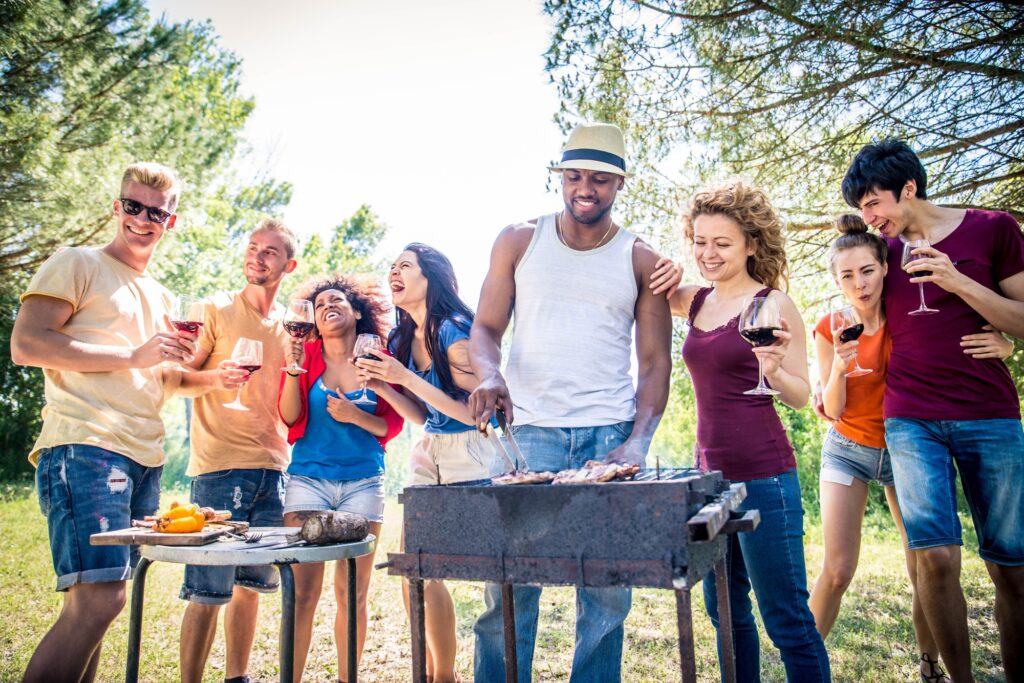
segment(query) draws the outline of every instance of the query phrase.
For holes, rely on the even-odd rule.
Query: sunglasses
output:
[[[148,220],[159,224],[163,224],[168,220],[172,213],[159,208],[148,206],[134,200],[122,197],[119,200],[124,211],[131,216],[137,216],[145,209]]]

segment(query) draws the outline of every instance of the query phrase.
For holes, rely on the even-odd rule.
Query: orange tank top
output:
[[[885,447],[883,415],[882,408],[885,389],[885,380],[892,342],[887,325],[883,323],[873,335],[864,334],[858,339],[857,358],[862,368],[874,370],[870,374],[846,378],[847,385],[845,409],[834,427],[839,433],[860,444],[875,448]],[[827,313],[817,324],[814,331],[825,339],[834,344],[830,323],[830,317]]]

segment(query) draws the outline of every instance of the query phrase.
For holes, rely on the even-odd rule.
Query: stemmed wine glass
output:
[[[847,306],[831,312],[830,325],[835,344],[846,343],[858,339],[864,331],[864,326],[857,315],[855,309],[851,306]],[[855,355],[852,369],[846,373],[845,377],[855,377],[871,373],[874,370],[861,368]]]
[[[904,243],[902,253],[901,268],[906,271],[909,265],[914,261],[926,257],[922,254],[913,254],[912,252],[916,249],[930,246],[929,242],[923,238],[918,240],[909,240]],[[920,305],[917,309],[909,312],[909,315],[921,315],[938,313],[938,310],[930,308],[926,305],[923,290],[923,282],[919,282]],[[912,273],[907,273],[912,277],[924,277],[932,275],[932,271],[928,270],[919,270]]]
[[[761,347],[773,344],[777,338],[773,335],[774,330],[781,330],[781,314],[777,301],[769,297],[753,297],[745,303],[741,312],[738,326],[741,336],[755,347]],[[759,375],[759,384],[753,389],[743,392],[746,395],[776,395],[781,393],[765,385],[762,359],[758,355]]]
[[[309,300],[296,298],[290,301],[284,315],[282,325],[289,335],[297,339],[301,339],[310,333],[314,327],[314,317],[313,304]],[[293,360],[292,363],[281,369],[290,373],[305,373],[306,371]]]
[[[198,335],[205,321],[204,299],[185,295],[173,298],[167,313],[172,325],[176,330]],[[176,361],[164,361],[161,366],[179,370],[183,372],[191,372],[191,369]]]
[[[381,360],[381,358],[373,352],[383,349],[383,345],[380,337],[376,334],[362,333],[357,336],[354,346],[354,355],[357,359],[361,358],[373,360]],[[366,382],[362,386],[362,393],[359,398],[353,400],[352,402],[358,404],[371,404],[375,401],[367,396]]]
[[[231,358],[239,368],[246,370],[250,375],[260,369],[262,365],[263,350],[262,341],[241,337],[237,341],[232,351]],[[222,405],[227,408],[240,411],[250,410],[241,403],[240,398],[242,387],[240,386],[237,391],[234,401]]]

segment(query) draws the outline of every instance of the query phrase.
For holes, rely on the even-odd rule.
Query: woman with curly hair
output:
[[[764,192],[739,180],[697,193],[684,215],[684,234],[702,276],[711,283],[710,287],[687,286],[678,289],[671,300],[673,314],[687,318],[689,330],[681,352],[693,383],[697,404],[696,465],[703,470],[720,470],[729,481],[746,483],[747,495],[738,510],[759,509],[762,521],[755,531],[730,536],[727,557],[729,596],[731,602],[738,682],[760,681],[760,645],[749,592],[753,589],[766,632],[780,652],[789,681],[831,681],[828,657],[809,607],[803,544],[803,510],[794,452],[770,395],[745,394],[758,380],[759,360],[766,380],[782,402],[796,409],[808,403],[809,391],[805,330],[794,302],[780,289],[786,285],[788,268],[784,249],[781,222]],[[774,330],[775,343],[753,348],[739,335],[739,315],[750,297],[774,298],[781,312],[781,329]],[[715,580],[704,580],[705,604],[714,626],[719,629]]]
[[[352,402],[363,393],[357,369],[351,362],[358,333],[385,334],[386,302],[376,285],[362,283],[352,278],[335,276],[309,284],[301,296],[313,302],[315,327],[312,341],[294,340],[285,352],[291,368],[297,362],[306,372],[284,372],[279,399],[279,413],[289,428],[288,440],[293,447],[285,498],[285,526],[299,526],[308,512],[330,510],[356,513],[368,517],[370,532],[379,537],[384,510],[384,445],[402,430],[403,420],[393,406],[368,389],[369,404]],[[323,583],[324,563],[295,565],[296,622],[295,631],[295,681],[301,679],[310,643],[313,619]],[[335,563],[335,592],[337,600],[335,635],[340,672],[347,660],[347,592],[347,562]],[[357,661],[363,649],[367,621],[366,600],[374,558],[373,553],[357,558]]]

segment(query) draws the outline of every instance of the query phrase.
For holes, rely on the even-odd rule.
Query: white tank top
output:
[[[529,247],[516,268],[513,336],[505,375],[513,402],[515,423],[551,427],[601,426],[635,419],[635,391],[630,371],[632,332],[638,291],[631,257],[636,237],[621,227],[609,242],[589,252],[572,250],[557,238],[554,213],[539,219]]]

